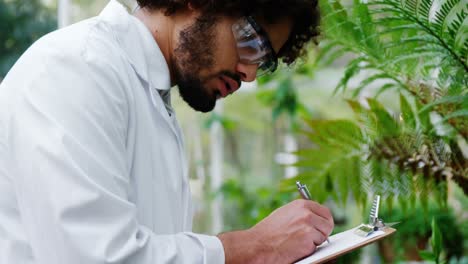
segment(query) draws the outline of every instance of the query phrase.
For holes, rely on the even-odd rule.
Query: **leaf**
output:
[[[325,66],[329,66],[331,64],[339,58],[343,57],[345,54],[349,53],[349,50],[345,48],[336,48],[336,49],[329,53],[328,56],[321,61],[321,64]]]
[[[416,110],[418,114],[418,125],[420,130],[424,132],[427,132],[432,130],[432,125],[430,119],[430,112],[428,111],[423,111],[421,110],[425,107],[424,106],[420,101],[416,100]]]
[[[400,46],[410,44],[414,44],[414,42],[419,43],[429,44],[428,43],[436,44],[440,45],[440,43],[436,37],[435,36],[427,35],[422,35],[420,36],[415,36],[403,38],[401,39],[397,42],[391,42],[391,43],[384,46],[384,48],[390,48],[396,46]]]
[[[419,253],[420,257],[424,260],[430,261],[434,261],[435,260],[435,256],[434,256],[433,252],[427,251],[419,251]]]
[[[415,30],[419,30],[421,28],[417,25],[411,24],[402,24],[404,25],[394,26],[396,27],[385,28],[374,35],[377,36],[381,36],[389,34],[392,34],[396,32],[403,31]],[[386,18],[381,18],[382,21],[378,20],[377,19],[377,23],[382,22],[383,24],[387,24],[390,22],[387,20],[384,19]]]
[[[420,0],[420,5],[419,14],[421,18],[421,19],[427,21],[428,24],[429,22],[429,17],[431,9],[432,5],[433,7],[434,0],[422,0],[421,2]]]
[[[354,20],[356,23],[356,30],[360,31],[360,42],[362,46],[365,46],[366,50],[370,53],[372,53],[372,57],[378,58],[384,54],[381,51],[380,44],[378,38],[372,37],[376,31],[374,24],[367,5],[362,3],[359,1],[355,0],[354,6],[353,8]]]
[[[459,2],[461,0],[447,0],[442,4],[440,8],[436,10],[435,14],[435,18],[434,25],[439,31],[437,34],[442,35],[446,27],[446,23],[447,18],[450,13],[456,6]]]
[[[385,66],[389,67],[392,65],[398,64],[399,63],[403,61],[418,59],[418,60],[422,58],[423,57],[427,57],[438,58],[439,53],[431,51],[425,51],[427,52],[422,52],[407,54],[402,55],[390,60],[385,63]]]
[[[361,92],[362,90],[375,81],[389,79],[393,81],[393,80],[392,76],[391,76],[386,73],[378,73],[370,76],[363,80],[359,86],[355,89],[353,91],[353,97],[357,97]]]
[[[444,122],[450,119],[466,117],[468,117],[468,109],[463,109],[456,111],[447,115],[442,118],[440,122]]]
[[[347,100],[347,102],[355,113],[359,122],[364,128],[367,137],[372,137],[376,136],[378,129],[378,123],[377,119],[370,110],[363,107],[359,102],[351,100]]]
[[[442,239],[440,230],[436,221],[434,217],[432,220],[431,226],[432,228],[431,247],[432,246],[434,253],[435,260],[438,260],[442,249]]]
[[[359,73],[361,69],[360,64],[366,61],[367,60],[363,57],[359,57],[357,58],[352,60],[348,65],[342,78],[336,87],[333,93],[334,94],[335,94],[341,90],[344,92],[346,91],[347,85],[350,79]]]
[[[456,104],[467,103],[468,101],[468,95],[457,95],[455,96],[449,96],[443,97],[435,101],[424,106],[420,111],[420,113],[423,112],[429,111],[436,106],[443,104]]]
[[[379,88],[375,94],[375,98],[377,98],[382,94],[388,90],[392,88],[401,88],[401,86],[397,84],[393,83],[388,83],[384,85]]]
[[[403,122],[404,120],[405,125],[411,129],[415,129],[416,127],[416,120],[415,115],[410,105],[405,96],[402,95],[404,94],[400,94],[400,108],[402,116]]]
[[[326,151],[333,151],[338,149],[341,152],[349,152],[359,148],[363,140],[363,138],[359,127],[351,121],[347,120],[304,120],[308,124],[312,131],[304,131],[303,133],[308,137],[310,141],[317,145],[319,150],[323,152]],[[309,151],[314,151],[313,149]]]
[[[322,28],[326,36],[338,39],[347,39],[348,42],[353,43],[357,45],[360,37],[359,32],[355,30],[356,26],[348,17],[347,13],[344,7],[337,1],[320,0],[319,2],[321,11],[324,15],[322,21]]]
[[[380,133],[381,136],[391,135],[395,135],[399,132],[399,128],[398,125],[395,120],[381,104],[377,101],[369,98],[367,100],[371,109],[372,113],[376,116]]]
[[[325,40],[320,43],[317,56],[315,59],[315,64],[324,67],[328,66],[332,63],[337,59],[341,57],[348,52],[350,52],[344,47],[343,47],[339,41],[331,41]]]

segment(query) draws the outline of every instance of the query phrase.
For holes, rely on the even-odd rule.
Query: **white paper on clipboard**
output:
[[[329,237],[330,243],[326,242],[319,246],[315,252],[311,255],[295,263],[296,264],[303,264],[318,263],[325,260],[331,256],[337,255],[341,255],[346,252],[351,251],[359,247],[367,241],[380,236],[383,236],[387,233],[383,231],[376,231],[366,237],[362,237],[355,234],[354,233],[355,228],[333,235]]]

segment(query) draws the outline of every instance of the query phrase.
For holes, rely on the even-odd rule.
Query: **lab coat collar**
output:
[[[149,83],[150,85],[159,90],[170,90],[170,72],[166,61],[157,43],[148,29],[139,19],[131,15],[123,5],[115,0],[111,0],[99,15],[100,18],[108,23],[116,34],[117,40],[122,47],[134,69],[140,77]]]

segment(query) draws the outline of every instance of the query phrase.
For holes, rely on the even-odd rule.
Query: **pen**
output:
[[[311,200],[311,196],[309,191],[306,185],[304,184],[302,184],[298,181],[296,181],[296,185],[299,192],[302,198],[307,200]],[[329,243],[330,243],[329,239],[327,237],[326,241]]]

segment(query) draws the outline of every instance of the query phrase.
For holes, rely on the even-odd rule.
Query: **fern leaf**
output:
[[[424,106],[420,111],[420,113],[424,112],[429,111],[435,107],[436,106],[444,104],[460,104],[465,103],[465,105],[468,101],[468,95],[460,96],[462,95],[457,95],[455,96],[449,96],[441,98],[435,101]]]
[[[452,20],[448,26],[448,45],[454,49],[455,53],[459,54],[457,55],[463,56],[463,50],[464,46],[462,44],[464,41],[468,46],[468,40],[466,40],[466,36],[462,35],[467,32],[463,32],[462,27],[466,18],[468,13],[463,9],[462,9],[457,12],[455,19]],[[459,40],[460,38],[460,44],[457,43],[457,37],[460,34]],[[468,24],[465,24],[465,27],[468,26]]]
[[[323,66],[324,65],[329,65],[331,64],[339,58],[343,57],[346,54],[350,52],[347,48],[341,47],[343,48],[336,49],[329,53],[325,60],[324,58],[322,61]]]
[[[321,62],[327,55],[335,50],[341,50],[341,47],[340,47],[338,42],[334,41],[322,41],[319,46],[319,51],[316,60],[317,62]],[[328,64],[325,64],[325,66],[328,66]]]
[[[377,118],[373,115],[371,111],[362,106],[359,102],[351,100],[347,100],[347,102],[353,111],[356,115],[359,122],[363,127],[363,128],[366,132],[366,136],[372,138],[377,136],[378,134],[378,122]]]
[[[395,83],[387,83],[379,88],[375,94],[375,98],[379,98],[383,93],[392,88],[393,88],[397,89],[402,88],[399,84]],[[404,90],[406,87],[403,87]]]
[[[426,44],[430,43],[431,44],[439,44],[440,46],[440,42],[435,37],[428,35],[420,35],[422,36],[417,36],[409,37],[401,39],[397,44],[397,42],[389,43],[390,44],[384,46],[384,48],[390,48],[392,47],[405,45],[409,44],[413,44],[414,42],[418,42]]]
[[[400,103],[401,117],[406,126],[413,130],[416,128],[416,118],[411,106],[406,97],[401,94],[400,95]]]
[[[420,52],[412,54],[406,54],[398,57],[385,63],[386,66],[395,65],[402,62],[409,60],[413,60],[423,58],[421,57],[437,58],[439,57],[437,57],[440,53],[432,51],[423,51],[425,52]]]
[[[333,1],[329,2],[326,0],[322,0],[319,2],[321,10],[325,14],[323,19],[324,23],[323,30],[327,36],[334,36],[335,39],[347,39],[347,41],[355,44],[359,43],[359,36],[358,32],[356,32],[354,23],[349,19],[346,11],[344,7],[337,1]],[[335,26],[340,25],[337,27]]]
[[[342,78],[334,90],[333,94],[335,94],[342,90],[342,92],[345,92],[347,88],[347,84],[351,78],[358,74],[360,72],[361,68],[360,64],[366,61],[366,57],[359,57],[357,58],[352,60],[348,65]]]
[[[437,10],[435,15],[435,19],[433,23],[434,28],[440,33],[437,34],[442,35],[446,27],[446,22],[447,18],[450,13],[456,6],[459,2],[459,0],[447,0],[442,4],[440,9]]]
[[[360,40],[362,45],[365,46],[369,53],[372,53],[372,56],[376,58],[380,57],[382,54],[380,44],[378,38],[374,38],[372,37],[376,31],[372,18],[367,5],[359,2],[355,0],[355,4],[353,8],[354,20],[356,24],[356,30],[360,32],[361,37]]]
[[[422,19],[425,19],[429,24],[429,21],[430,11],[433,5],[434,1],[435,0],[421,0],[420,6],[419,13]]]
[[[386,73],[378,73],[369,77],[362,81],[360,85],[355,89],[353,91],[352,97],[357,97],[362,91],[364,89],[368,86],[374,82],[378,80],[389,80],[394,81],[393,77]]]
[[[452,54],[445,48],[439,45],[429,44],[424,44],[414,49],[415,52],[427,52],[431,51],[436,52],[441,54],[438,56],[451,56]]]
[[[456,111],[452,113],[448,114],[442,119],[440,121],[441,123],[451,119],[458,118],[468,118],[468,109],[462,109],[457,111]]]
[[[312,131],[310,132],[306,132],[306,136],[312,139],[315,144],[322,146],[338,145],[344,148],[352,150],[358,148],[362,142],[362,135],[360,129],[357,125],[352,122],[348,120],[306,120],[306,123],[311,127]]]
[[[414,14],[417,15],[419,7],[419,1],[417,0],[407,0],[403,2],[404,4],[402,5],[405,9]]]
[[[392,34],[399,31],[420,30],[419,29],[421,28],[419,26],[412,24],[405,24],[401,25],[393,27],[385,28],[374,35],[374,37],[379,36],[383,36],[388,34]],[[377,20],[376,22],[381,22],[384,24],[388,24],[388,21],[385,21],[385,22]]]
[[[408,23],[408,19],[405,17],[400,15],[390,16],[381,16],[381,13],[385,13],[385,11],[389,11],[384,9],[385,10],[374,10],[372,11],[373,15],[377,16],[377,17],[374,21],[374,23],[378,26],[382,26],[384,27],[392,23],[406,23],[413,28],[417,30],[421,30],[422,26],[418,24]]]
[[[418,100],[416,100],[416,106],[418,126],[419,130],[420,130],[425,133],[432,130],[432,124],[430,120],[430,112],[428,111],[421,111],[423,110],[425,106]]]
[[[376,116],[380,133],[380,135],[394,135],[398,134],[399,130],[399,127],[395,120],[385,108],[378,101],[374,99],[368,98],[367,100],[369,104],[371,112]]]

